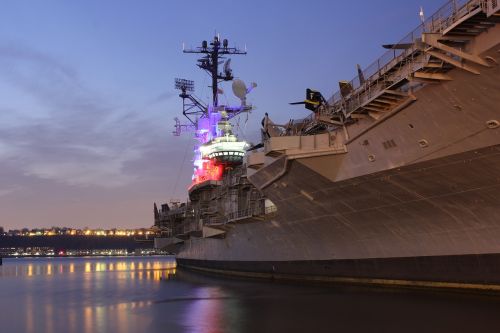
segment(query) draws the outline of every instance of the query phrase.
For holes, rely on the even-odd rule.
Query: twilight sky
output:
[[[308,112],[300,107],[289,106],[288,102],[302,100],[307,87],[318,89],[328,98],[337,88],[339,80],[352,79],[356,74],[355,63],[367,66],[384,52],[381,44],[395,42],[419,24],[418,12],[421,5],[428,17],[445,1],[428,0],[304,1],[252,1],[82,0],[78,1],[46,0],[42,1],[2,0],[0,15],[0,226],[7,228],[64,226],[79,227],[147,227],[153,224],[152,210],[153,202],[163,202],[175,198],[184,200],[192,172],[191,162],[193,142],[188,133],[180,138],[172,136],[173,118],[181,113],[181,101],[173,87],[174,76],[196,81],[196,94],[205,101],[209,99],[208,76],[195,67],[196,55],[182,55],[182,43],[195,47],[204,39],[211,40],[216,30],[234,46],[247,47],[249,55],[232,57],[234,76],[259,85],[248,98],[257,108],[250,116],[239,119],[240,136],[256,143],[260,120],[266,111],[276,123],[307,116]],[[228,84],[221,101],[236,103]]]

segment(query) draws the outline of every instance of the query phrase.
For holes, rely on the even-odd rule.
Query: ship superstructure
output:
[[[199,143],[195,148],[193,185],[199,184],[205,181],[220,181],[224,171],[227,167],[241,164],[247,145],[245,141],[240,141],[232,132],[232,126],[229,120],[242,113],[251,111],[253,106],[247,105],[245,96],[253,87],[248,88],[239,80],[233,81],[233,89],[241,98],[241,105],[235,106],[220,105],[218,99],[220,92],[219,83],[225,81],[232,81],[234,77],[230,65],[231,59],[226,57],[230,55],[243,55],[247,52],[230,46],[227,39],[221,41],[218,35],[209,44],[205,39],[198,48],[188,50],[184,49],[183,53],[204,54],[198,61],[197,66],[207,72],[211,78],[212,98],[212,104],[206,105],[191,93],[194,91],[194,81],[182,79],[175,79],[175,87],[181,91],[180,97],[183,101],[183,115],[189,120],[189,124],[183,124],[176,118],[176,129],[173,133],[178,136],[184,130],[188,129],[193,130]],[[224,63],[223,70],[219,72],[219,66]]]
[[[180,96],[183,101],[183,114],[189,122],[183,125],[177,117],[174,134],[178,136],[184,131],[191,131],[195,136],[197,143],[194,150],[194,170],[191,184],[189,188],[189,202],[185,203],[176,202],[162,205],[159,211],[155,204],[155,223],[162,231],[163,237],[157,239],[157,247],[171,246],[179,243],[193,235],[222,235],[225,224],[238,219],[264,215],[265,209],[265,198],[246,180],[246,170],[242,165],[247,151],[250,147],[248,143],[238,138],[235,134],[230,120],[240,114],[251,111],[254,107],[247,103],[246,97],[257,84],[253,83],[248,86],[241,80],[234,78],[230,63],[231,59],[225,57],[231,55],[243,55],[247,52],[229,46],[227,39],[221,40],[217,35],[210,43],[203,41],[200,48],[184,50],[184,53],[204,54],[198,61],[197,66],[207,72],[211,78],[212,104],[207,105],[194,95],[194,81],[176,78],[175,85],[181,92]],[[232,80],[232,91],[240,101],[240,106],[221,105],[217,99],[221,91],[219,83]],[[220,64],[224,64],[223,70],[219,71]]]
[[[310,117],[279,125],[264,121],[263,142],[246,153],[243,165],[227,169],[220,180],[191,187],[189,195],[198,208],[185,210],[184,221],[192,221],[187,233],[172,232],[165,245],[177,243],[179,265],[201,270],[250,276],[321,281],[352,282],[490,289],[500,289],[500,106],[500,3],[495,0],[451,0],[398,43],[385,45],[387,52],[351,80],[339,82],[339,91],[328,99],[318,92],[308,88],[303,104],[311,111]],[[156,224],[161,225],[163,215],[157,212]]]

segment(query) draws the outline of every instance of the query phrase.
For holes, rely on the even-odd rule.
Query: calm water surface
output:
[[[141,258],[70,258],[4,259],[4,265],[0,267],[0,333],[19,332],[37,333],[50,332],[219,332],[496,332],[500,330],[500,297],[367,288],[290,285],[212,277],[175,269],[175,259],[167,257],[146,257]]]

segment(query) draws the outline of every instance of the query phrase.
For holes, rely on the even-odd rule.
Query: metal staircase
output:
[[[348,93],[340,91],[333,95],[328,102],[330,107],[322,111],[318,118],[330,119],[357,118],[369,118],[377,121],[389,113],[402,109],[415,100],[408,85],[413,81],[424,83],[438,83],[452,79],[446,73],[455,68],[459,68],[474,74],[480,75],[480,67],[491,67],[489,60],[463,51],[468,43],[478,35],[500,23],[500,0],[450,0],[420,26],[406,36],[399,42],[393,45],[388,51],[352,80],[342,84],[349,87]]]

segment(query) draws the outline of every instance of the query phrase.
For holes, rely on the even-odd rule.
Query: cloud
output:
[[[18,186],[11,186],[9,187],[4,187],[0,188],[0,197],[8,195],[13,193],[19,190],[21,188]]]
[[[19,93],[34,101],[28,107],[43,110],[44,117],[25,118],[27,112],[11,105],[5,105],[6,101],[0,101],[0,109],[9,110],[8,122],[0,122],[0,161],[17,166],[23,175],[54,181],[72,186],[87,187],[92,186],[110,188],[128,185],[140,178],[138,171],[134,172],[127,168],[129,163],[141,161],[151,148],[161,132],[149,118],[132,109],[111,103],[111,98],[92,91],[82,81],[74,69],[43,53],[19,45],[0,45],[0,78]],[[18,114],[18,118],[12,116],[12,112]],[[0,114],[0,119],[8,116]]]
[[[17,63],[23,62],[27,63],[31,63],[35,65],[43,65],[39,68],[55,73],[59,73],[59,75],[66,77],[74,81],[77,77],[76,71],[52,57],[19,44],[4,44],[0,46],[0,57],[4,60],[11,60]]]
[[[7,144],[1,141],[0,142],[0,160],[4,160],[13,156],[13,149]]]
[[[48,179],[66,183],[66,184],[86,187],[95,186],[109,188],[118,187],[130,184],[134,180],[133,176],[123,174],[123,162],[115,160],[102,161],[90,163],[72,162],[55,163],[47,162],[35,162],[30,164],[25,170],[25,175],[38,177],[42,179]]]
[[[160,94],[154,98],[150,101],[150,104],[156,104],[164,102],[169,100],[177,95],[174,91],[168,91]]]

